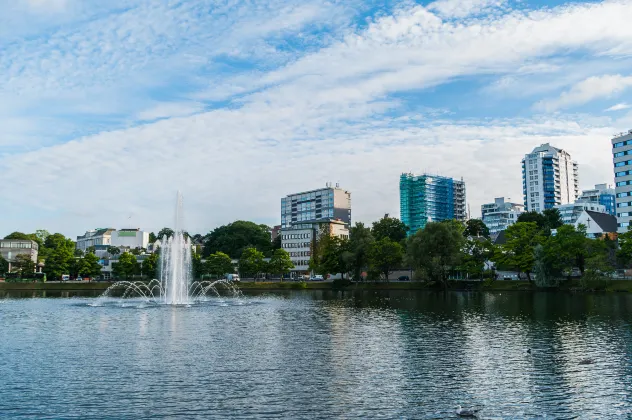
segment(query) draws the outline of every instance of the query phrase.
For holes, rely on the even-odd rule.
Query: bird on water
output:
[[[457,416],[465,418],[476,418],[478,417],[477,413],[481,410],[477,409],[465,409],[460,406],[462,405],[458,405],[456,408],[456,412]]]

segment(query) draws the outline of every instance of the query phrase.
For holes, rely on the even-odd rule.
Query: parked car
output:
[[[227,274],[226,277],[227,280],[235,282],[240,282],[239,275],[237,274]]]
[[[68,281],[70,280],[70,276],[68,275],[62,275],[61,277],[61,281]]]
[[[398,281],[410,281],[410,280],[409,276],[405,275],[398,277]]]
[[[324,279],[322,275],[315,275],[310,278],[311,281],[324,281]]]

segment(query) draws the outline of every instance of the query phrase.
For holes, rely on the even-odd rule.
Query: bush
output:
[[[580,280],[580,284],[583,289],[588,290],[603,291],[608,290],[611,284],[611,280],[609,277],[597,272],[593,271],[586,271]]]
[[[307,288],[307,284],[305,281],[301,281],[299,282],[295,282],[290,284],[290,288],[293,289],[305,289]]]

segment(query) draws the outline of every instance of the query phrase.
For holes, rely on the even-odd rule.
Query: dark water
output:
[[[252,295],[238,302],[230,300],[191,307],[91,307],[94,298],[25,299],[0,299],[0,418],[66,419],[247,418],[454,418],[454,406],[478,407],[482,418],[632,418],[632,297],[625,295],[594,295],[507,293],[461,293],[399,292],[342,294],[300,291],[274,295]],[[594,359],[595,364],[579,365],[586,356]]]

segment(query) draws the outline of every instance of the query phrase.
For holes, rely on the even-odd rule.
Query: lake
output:
[[[383,418],[387,419],[454,418],[454,406],[479,407],[481,418],[624,418],[632,416],[632,296],[612,294],[527,293],[515,292],[489,293],[406,291],[372,292],[291,291],[274,294],[250,294],[241,299],[216,299],[190,307],[147,306],[136,301],[93,307],[95,298],[0,298],[0,418],[31,419],[290,418]],[[594,364],[579,364],[584,358],[593,358]]]

